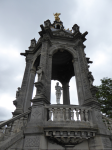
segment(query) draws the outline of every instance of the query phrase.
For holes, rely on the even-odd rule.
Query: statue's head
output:
[[[56,85],[59,86],[59,82],[57,82]]]
[[[20,89],[20,87],[18,87],[18,92]]]

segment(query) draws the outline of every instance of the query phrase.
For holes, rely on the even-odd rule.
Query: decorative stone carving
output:
[[[79,27],[76,23],[72,28],[74,33],[80,32],[79,31]]]
[[[50,20],[48,20],[44,21],[45,28],[46,27],[50,27],[51,24]]]
[[[62,36],[66,35],[65,34],[65,32],[62,32],[62,31],[58,33]]]
[[[18,99],[18,96],[19,98],[21,88],[19,86],[18,89],[16,92],[16,99]]]
[[[38,117],[39,119],[41,115],[41,112],[39,110],[35,109],[32,114],[32,115],[34,119],[38,119],[39,121]]]
[[[70,34],[63,31],[61,31],[59,32],[53,33],[53,35],[66,37],[73,38],[73,36],[71,34],[69,35]]]
[[[45,131],[46,135],[50,141],[50,142],[60,144],[58,145],[66,146],[64,145],[68,146],[66,145],[71,146],[76,145],[82,142],[83,142],[83,141],[95,136],[95,132],[94,131],[88,132],[90,131],[84,131],[84,130],[79,132],[75,131],[60,131],[62,130],[58,131],[53,131],[49,130],[51,131]]]
[[[19,86],[18,89],[16,92],[16,100],[13,101],[13,103],[15,106],[16,108],[17,106],[17,101],[19,97],[21,89]]]
[[[37,88],[36,92],[36,96],[33,98],[36,99],[38,95],[46,95],[46,92],[45,87],[42,82],[36,82],[35,85],[36,89]]]
[[[91,72],[89,72],[88,75],[89,82],[90,84],[90,89],[93,85],[94,78]]]
[[[31,40],[31,44],[30,47],[35,47],[36,46],[36,42],[35,38]]]
[[[98,90],[98,88],[94,86],[93,85],[90,89],[93,97],[96,98],[96,94]]]
[[[41,81],[42,80],[42,76],[43,72],[40,66],[39,66],[37,71],[38,77],[38,81]]]
[[[57,82],[55,87],[56,93],[56,100],[57,104],[60,104],[60,100],[62,87],[60,85],[59,87],[59,82]]]

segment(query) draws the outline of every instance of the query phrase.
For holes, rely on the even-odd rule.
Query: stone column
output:
[[[70,101],[69,90],[69,83],[68,82],[64,82],[62,83],[63,87],[62,86],[63,90],[63,105],[70,105]]]
[[[46,92],[47,90],[47,96],[50,103],[51,97],[51,83],[52,69],[52,55],[49,55],[48,60],[48,65],[47,69],[48,67],[47,72],[47,78],[48,82],[47,83],[47,87]]]
[[[24,103],[24,112],[26,112],[31,105],[31,101],[30,101],[32,98],[33,90],[34,86],[34,82],[36,73],[36,69],[34,68],[33,67],[30,71],[29,78],[27,86],[27,90]]]
[[[76,49],[78,55],[77,62],[77,64],[75,60],[74,65],[74,66],[76,78],[77,87],[79,102],[80,105],[82,105],[86,103],[90,102],[94,99],[90,90],[90,86],[88,78],[87,62],[85,56],[84,50],[84,46],[82,42],[80,41],[77,46]]]
[[[82,86],[81,73],[80,75],[79,63],[78,58],[74,58],[73,61],[73,65],[76,79],[76,83],[78,96],[79,105],[82,105],[84,102],[84,95]]]
[[[34,81],[35,77],[35,73],[34,72],[36,71],[32,70],[31,69],[31,63],[32,65],[31,59],[26,59],[26,66],[23,79],[21,87],[21,90],[19,96],[17,100],[17,105],[16,109],[13,113],[13,115],[17,115],[23,113],[23,112],[28,110],[28,106],[29,107],[31,106],[30,99],[32,98],[33,88]]]
[[[50,102],[50,91],[47,91],[51,89],[49,88],[48,88],[50,84],[51,80],[51,73],[50,75],[51,71],[52,61],[52,57],[49,58],[48,54],[49,42],[47,39],[43,39],[42,44],[41,55],[40,62],[40,66],[42,69],[43,73],[42,82],[44,83],[45,91],[45,96],[46,96],[48,101]]]

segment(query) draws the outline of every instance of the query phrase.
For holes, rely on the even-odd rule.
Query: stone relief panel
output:
[[[31,120],[35,120],[33,121],[38,122],[42,120],[42,109],[44,108],[40,107],[36,107],[38,108],[33,108],[31,116]]]
[[[32,136],[30,137],[26,137],[25,142],[25,147],[38,147],[39,149],[40,141],[40,137],[38,136]]]

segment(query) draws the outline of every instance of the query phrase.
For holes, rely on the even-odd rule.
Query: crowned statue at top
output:
[[[60,13],[56,13],[54,14],[55,18],[55,21],[60,22],[59,14],[60,15],[62,14]]]

